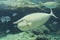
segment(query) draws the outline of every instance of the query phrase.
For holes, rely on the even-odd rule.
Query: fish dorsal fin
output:
[[[50,14],[54,17],[57,18],[59,17],[56,17],[53,13],[52,9],[50,7],[51,12]]]

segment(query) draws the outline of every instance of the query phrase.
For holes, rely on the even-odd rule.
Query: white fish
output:
[[[40,26],[45,24],[51,16],[55,16],[53,17],[58,18],[53,14],[52,9],[50,14],[46,13],[34,13],[27,15],[15,22],[12,24],[17,24],[17,26],[20,30],[25,31],[34,29],[39,27]]]
[[[11,21],[11,18],[8,16],[2,16],[0,20],[1,20],[2,23]]]
[[[6,30],[6,33],[9,33],[10,31],[11,30]]]
[[[7,22],[11,21],[11,18],[9,16],[5,16],[5,21]]]
[[[18,13],[13,13],[12,17],[13,16],[14,18],[17,14]]]
[[[51,9],[55,8],[60,5],[60,3],[54,2],[44,2],[46,3],[42,3],[42,5],[48,8],[53,8]]]
[[[51,24],[55,25],[59,22],[55,21]]]
[[[3,24],[5,21],[5,16],[2,16],[1,19],[0,19]]]

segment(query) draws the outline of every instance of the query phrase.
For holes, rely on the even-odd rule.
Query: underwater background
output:
[[[46,13],[50,13],[50,9],[45,7],[40,4],[40,2],[44,2],[42,3],[47,2],[51,2],[49,1],[60,3],[60,0],[0,0],[0,40],[60,40],[60,5],[57,7],[53,9],[52,9],[54,14],[58,17],[57,19],[53,17],[50,18],[45,24],[46,26],[45,27],[37,28],[37,30],[32,31],[34,30],[32,30],[31,34],[26,32],[19,29],[18,29],[17,25],[16,25],[12,23],[20,19],[26,15],[33,13],[37,12],[35,13],[39,12],[43,13],[41,12]],[[38,31],[38,29],[39,29],[39,30]]]

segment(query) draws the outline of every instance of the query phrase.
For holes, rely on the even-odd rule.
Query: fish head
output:
[[[24,21],[18,23],[17,25],[18,29],[23,30],[21,31],[26,31],[31,29],[32,27],[31,28],[32,23],[28,22],[24,20]]]
[[[27,22],[23,21],[18,23],[18,27],[23,27],[27,25]]]

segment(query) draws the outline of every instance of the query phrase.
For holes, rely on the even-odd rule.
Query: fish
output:
[[[54,2],[44,2],[46,3],[42,3],[42,5],[48,8],[49,8],[53,9],[58,7],[60,4],[60,3]]]
[[[55,21],[51,24],[55,25],[58,24],[58,23],[59,22]]]
[[[2,16],[0,19],[1,22],[3,23],[11,21],[11,17],[7,16]]]
[[[13,16],[14,18],[17,14],[18,13],[13,13],[12,17]]]
[[[3,24],[5,21],[5,16],[2,16],[0,19],[0,20]]]
[[[11,21],[11,17],[9,16],[5,16],[5,21],[7,22]]]
[[[52,9],[51,10],[50,14],[46,13],[32,13],[23,17],[15,22],[13,22],[13,24],[17,24],[18,29],[22,30],[23,31],[29,31],[37,28],[43,25],[48,21],[51,16],[56,17],[54,18],[59,18],[57,17],[53,14]]]

